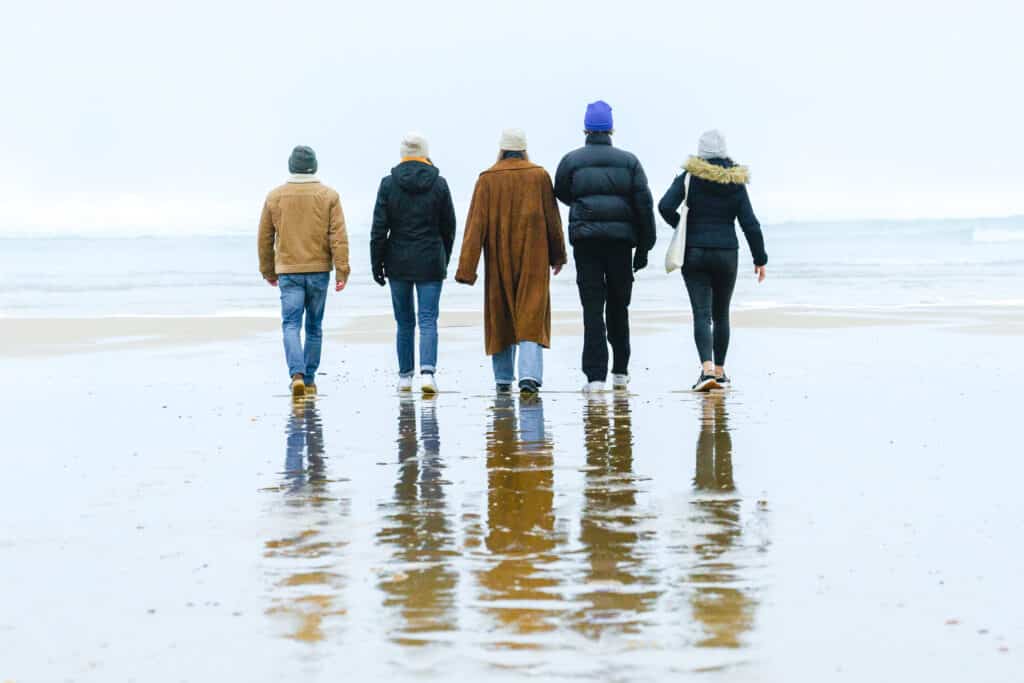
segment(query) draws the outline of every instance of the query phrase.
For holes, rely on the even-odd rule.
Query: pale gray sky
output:
[[[514,125],[528,131],[532,158],[552,171],[562,154],[580,143],[585,103],[600,98],[614,106],[617,144],[639,155],[658,198],[705,128],[718,127],[726,133],[733,156],[753,169],[751,193],[762,221],[888,217],[997,216],[1024,212],[1024,135],[1020,130],[1024,101],[1019,82],[1024,59],[1022,3],[868,1],[839,5],[817,1],[733,2],[371,2],[94,2],[8,3],[0,33],[0,233],[77,231],[202,232],[251,230],[266,191],[283,179],[291,146],[309,143],[319,155],[322,177],[340,190],[350,225],[365,224],[379,178],[397,161],[399,137],[408,129],[422,130],[459,203],[467,203],[477,173],[492,162],[500,129]]]

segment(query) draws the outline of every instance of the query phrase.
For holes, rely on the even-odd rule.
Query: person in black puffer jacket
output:
[[[400,390],[411,390],[415,364],[414,349],[415,330],[418,318],[420,330],[420,364],[423,392],[436,393],[437,327],[440,294],[453,248],[456,223],[454,209],[448,185],[429,158],[427,141],[418,133],[408,133],[401,143],[401,163],[382,179],[376,200],[371,235],[371,263],[374,280],[383,287],[390,282],[394,313],[397,324],[397,344]]]
[[[586,391],[602,391],[608,374],[608,343],[613,349],[613,387],[623,390],[627,387],[630,350],[628,310],[635,272],[646,267],[648,254],[656,240],[652,197],[643,168],[635,155],[612,147],[613,123],[611,109],[604,101],[598,101],[588,106],[585,118],[586,145],[565,155],[556,171],[555,196],[569,207],[569,238],[573,248],[585,328],[582,368],[587,378]]]
[[[730,381],[723,369],[730,338],[729,307],[737,276],[738,244],[734,225],[738,219],[752,254],[758,282],[765,280],[767,259],[762,231],[752,208],[746,187],[749,177],[748,169],[733,162],[728,156],[724,136],[714,129],[703,134],[698,143],[698,155],[689,159],[684,166],[684,172],[678,176],[659,203],[659,213],[675,229],[680,221],[679,208],[685,199],[687,206],[685,256],[682,272],[693,312],[695,341],[702,365],[701,374],[693,389],[699,391],[728,386]],[[685,180],[690,175],[689,197],[686,197]]]

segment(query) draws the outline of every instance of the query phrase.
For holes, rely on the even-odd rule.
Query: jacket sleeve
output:
[[[276,237],[276,229],[274,225],[268,199],[264,204],[261,215],[258,231],[258,247],[259,269],[261,274],[265,279],[272,280],[277,279],[274,248]]]
[[[331,199],[329,210],[328,236],[335,269],[336,282],[346,282],[350,276],[349,245],[345,220],[340,200],[336,192]]]
[[[476,185],[465,225],[459,265],[455,278],[456,282],[472,285],[477,281],[477,269],[484,244],[487,227],[487,196],[486,181],[481,177]]]
[[[758,220],[754,214],[746,187],[744,186],[740,192],[739,203],[737,210],[737,217],[745,236],[756,266],[767,265],[767,255],[765,251],[763,234]]]
[[[567,262],[567,257],[561,219],[550,178],[545,171],[541,184],[541,199],[543,204],[547,233],[547,239],[549,254],[549,265],[554,266],[561,266]]]
[[[554,193],[557,199],[568,206],[572,204],[573,199],[571,190],[573,170],[568,155],[562,158],[557,168],[554,186]]]
[[[653,248],[656,242],[656,233],[653,206],[653,199],[646,176],[641,164],[637,162],[633,175],[633,195],[632,200],[637,219],[636,227],[639,240],[638,248],[648,252]]]
[[[658,207],[660,214],[666,222],[674,228],[678,227],[681,216],[678,210],[686,198],[685,193],[685,180],[687,173],[686,171],[677,176],[660,201]]]
[[[455,212],[451,195],[447,182],[441,179],[441,188],[442,192],[441,201],[440,231],[446,255],[446,262],[450,262],[454,246],[456,227],[456,221]]]
[[[376,273],[378,268],[383,268],[387,249],[387,242],[389,227],[387,177],[381,181],[377,195],[373,215],[370,244],[371,272]]]

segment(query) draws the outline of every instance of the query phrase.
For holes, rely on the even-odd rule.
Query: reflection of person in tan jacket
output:
[[[263,208],[258,233],[259,270],[270,286],[280,286],[284,342],[293,398],[316,393],[315,376],[320,363],[322,336],[322,321],[332,265],[336,273],[336,291],[343,291],[349,276],[349,250],[344,218],[338,193],[316,179],[317,163],[315,153],[309,147],[299,146],[294,149],[289,159],[290,180],[269,193]],[[305,314],[305,347],[299,336]]]

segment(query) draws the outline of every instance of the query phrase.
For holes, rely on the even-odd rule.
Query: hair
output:
[[[499,162],[503,160],[505,152],[516,152],[522,154],[525,161],[530,161],[529,156],[526,150],[518,151],[520,150],[507,150],[499,149],[496,162]]]

